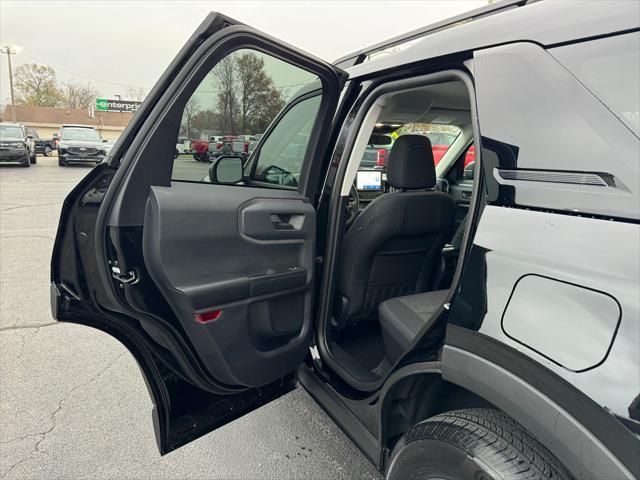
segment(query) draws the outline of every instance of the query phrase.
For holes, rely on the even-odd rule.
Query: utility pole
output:
[[[3,46],[0,50],[1,53],[7,54],[9,74],[10,87],[12,110],[12,119],[14,123],[16,121],[15,104],[15,100],[13,83],[12,68],[11,59],[11,55],[15,55],[17,53],[16,49],[9,46]]]

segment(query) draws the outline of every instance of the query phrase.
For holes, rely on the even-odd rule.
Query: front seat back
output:
[[[364,209],[351,226],[344,237],[338,268],[338,293],[334,310],[334,318],[339,326],[368,319],[375,320],[379,304],[389,298],[432,290],[436,286],[432,285],[441,257],[442,248],[452,228],[454,213],[454,202],[450,195],[433,190],[436,184],[436,174],[430,140],[424,135],[404,135],[397,139],[390,152],[387,164],[387,181],[396,191],[379,196]]]

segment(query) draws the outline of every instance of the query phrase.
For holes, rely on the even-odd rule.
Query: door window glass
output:
[[[252,179],[272,184],[295,187],[298,181],[303,161],[306,153],[308,142],[312,127],[315,121],[320,104],[321,96],[318,95],[305,99],[294,105],[282,118],[265,141],[257,155],[255,170]]]
[[[192,95],[184,108],[176,143],[172,180],[179,180],[209,182],[209,167],[222,155],[240,156],[246,164],[254,152],[260,139],[276,116],[291,99],[296,97],[299,90],[318,79],[314,74],[269,55],[252,49],[241,49],[223,58],[205,77]],[[293,114],[298,113],[295,125],[301,135],[308,135],[317,113],[317,107],[313,112],[307,111],[312,117],[310,122],[302,122],[299,110],[290,109]],[[271,157],[278,152],[275,145],[270,149],[262,148],[265,161],[275,165],[279,164]],[[285,135],[290,131],[276,128],[270,136]],[[289,163],[282,162],[281,168],[285,170]],[[286,141],[272,142],[278,145]]]

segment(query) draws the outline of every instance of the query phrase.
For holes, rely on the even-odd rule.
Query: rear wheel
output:
[[[546,448],[510,417],[500,411],[488,409],[466,409],[437,415],[416,425],[406,432],[393,451],[386,479],[391,480],[407,479],[416,480],[443,478],[450,480],[507,480],[533,479],[538,480],[568,480],[572,478],[569,472]]]
[[[52,153],[52,149],[49,145],[45,145],[44,150],[43,152],[46,157],[50,157]]]

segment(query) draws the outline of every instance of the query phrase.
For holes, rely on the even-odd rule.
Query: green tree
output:
[[[20,65],[15,72],[15,87],[17,95],[17,102],[21,104],[53,107],[58,105],[62,99],[62,94],[58,86],[56,76],[55,70],[49,66],[34,63]]]

